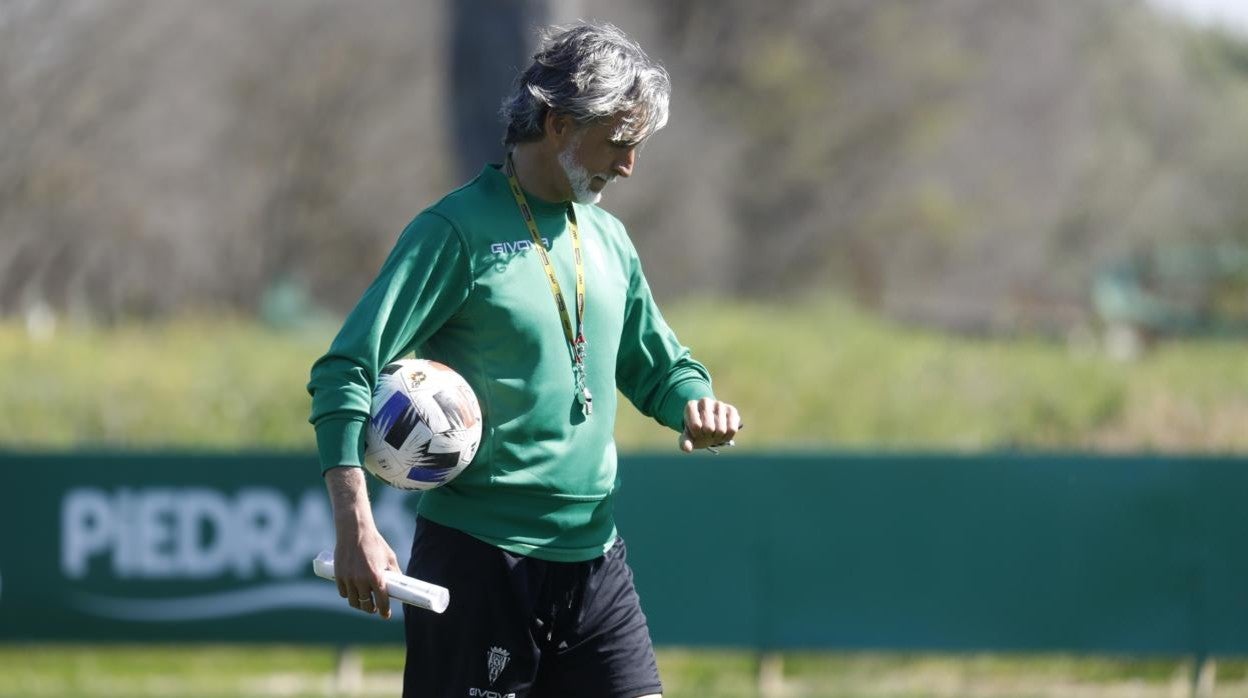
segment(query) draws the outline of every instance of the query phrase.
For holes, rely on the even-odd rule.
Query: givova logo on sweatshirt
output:
[[[523,239],[510,242],[496,242],[491,244],[490,249],[491,253],[497,255],[504,255],[517,254],[531,250],[534,242],[530,239]],[[542,238],[542,244],[549,250],[551,246],[548,238]]]

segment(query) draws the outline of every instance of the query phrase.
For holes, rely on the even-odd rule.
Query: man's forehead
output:
[[[638,114],[634,112],[618,112],[613,115],[594,122],[591,126],[599,130],[610,140],[624,144],[635,145],[645,138],[645,134],[640,133],[645,120]]]

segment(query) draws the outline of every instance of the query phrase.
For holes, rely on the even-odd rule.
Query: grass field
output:
[[[1232,452],[1248,450],[1248,371],[1243,371],[1243,347],[1234,342],[1190,341],[1162,344],[1132,363],[1114,362],[1091,348],[1034,338],[975,339],[901,327],[829,299],[782,306],[690,302],[671,307],[667,318],[714,374],[718,394],[740,405],[749,427],[739,441],[741,450],[972,450],[1009,448],[1074,450]],[[272,449],[313,451],[304,386],[309,365],[326,347],[333,330],[289,334],[230,319],[203,318],[164,325],[102,329],[62,327],[50,338],[34,339],[18,324],[0,326],[0,447],[27,450],[86,448]],[[333,647],[64,647],[0,645],[0,697],[395,695],[402,658],[399,648],[365,649],[361,684],[337,684]],[[781,679],[771,681],[769,695],[891,698],[976,697],[1187,696],[1192,667],[1181,659],[966,656],[786,654]],[[660,658],[670,698],[757,696],[759,661],[752,653],[664,649]],[[674,448],[674,436],[625,407],[618,418],[619,442],[623,450]],[[1223,663],[1218,666],[1218,696],[1248,696],[1248,671],[1242,663]]]
[[[186,647],[0,647],[0,698],[266,698],[274,696],[397,696],[401,685],[402,649],[398,647],[363,648],[357,655],[363,669],[356,679],[343,682],[336,676],[337,649],[325,647],[250,647],[228,646]],[[1191,664],[1177,660],[977,655],[956,657],[937,655],[807,653],[786,655],[782,680],[774,682],[766,695],[808,698],[1164,698],[1187,696],[1190,690]],[[661,649],[658,657],[668,698],[754,698],[760,696],[757,656],[744,652]],[[1247,665],[1223,662],[1219,667],[1217,695],[1224,698],[1248,696]]]
[[[1248,372],[1242,370],[1243,349],[1239,342],[1190,341],[1162,344],[1136,362],[1118,363],[1093,350],[1041,339],[975,339],[901,327],[827,299],[779,306],[687,302],[668,312],[669,322],[715,376],[717,393],[741,406],[748,428],[739,445],[748,449],[960,449],[1032,448],[1227,452],[1248,450]],[[281,333],[239,321],[208,318],[159,326],[132,326],[109,329],[62,328],[51,340],[32,340],[20,325],[0,325],[0,365],[17,369],[0,371],[0,443],[10,448],[135,447],[313,449],[305,384],[310,364],[327,346],[334,328],[303,334]],[[624,405],[617,429],[621,450],[673,448],[675,437]]]

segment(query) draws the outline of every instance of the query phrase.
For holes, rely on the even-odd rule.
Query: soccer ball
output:
[[[365,468],[389,485],[406,490],[428,490],[450,482],[472,461],[480,444],[482,419],[479,403],[471,388],[457,372],[436,361],[405,359],[386,365],[380,373],[372,397],[371,417],[366,432]]]

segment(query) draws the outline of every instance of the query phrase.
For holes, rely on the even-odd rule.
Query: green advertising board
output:
[[[1248,462],[1242,459],[1065,455],[841,455],[764,458],[640,459],[623,465],[624,485],[617,513],[656,641],[680,645],[721,645],[773,649],[808,648],[964,651],[1056,651],[1199,655],[1248,653],[1248,552],[1241,540],[1248,527]]]
[[[1210,655],[1248,652],[1248,558],[1240,539],[1248,527],[1248,462],[1242,459],[1068,455],[678,455],[623,457],[616,512],[655,640],[658,644],[773,649],[800,648],[1121,652]],[[0,493],[0,641],[150,641],[368,643],[402,641],[402,625],[352,611],[330,583],[312,575],[311,558],[333,545],[332,519],[314,456],[279,454],[0,454],[0,467],[10,485]],[[417,496],[374,485],[374,512],[380,529],[405,563]]]
[[[5,489],[0,519],[0,636],[5,640],[140,641],[276,641],[341,642],[402,641],[401,624],[383,622],[348,608],[331,583],[311,575],[311,559],[321,550],[334,548],[332,517],[315,457],[282,455],[66,454],[10,456],[0,459],[9,482],[23,485]],[[376,488],[374,500],[378,526],[396,548],[410,538],[415,499],[396,490]]]

